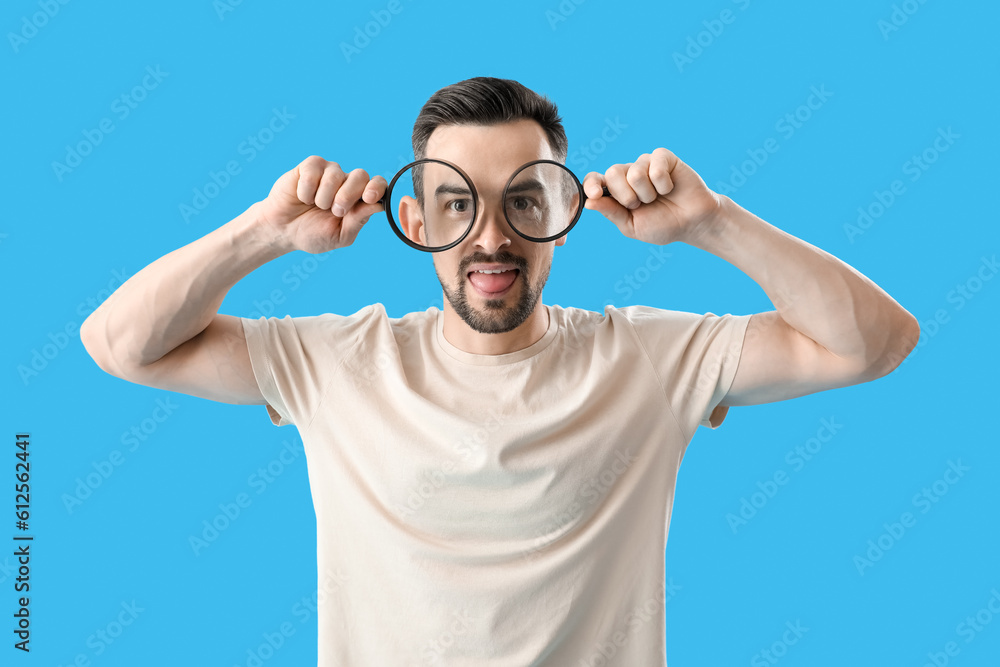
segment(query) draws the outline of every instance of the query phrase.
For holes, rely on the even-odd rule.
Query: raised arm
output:
[[[874,282],[838,258],[765,222],[723,195],[720,210],[688,243],[725,259],[760,284],[777,310],[752,315],[736,374],[722,405],[737,406],[776,401],[873,380],[891,372],[915,346],[920,332],[916,319]]]
[[[760,285],[777,309],[751,316],[735,378],[721,405],[732,406],[765,403],[872,380],[893,371],[917,343],[920,328],[915,318],[872,281],[834,256],[775,227],[708,188],[698,174],[664,147],[642,155],[634,163],[614,165],[603,175],[592,171],[584,180],[588,208],[600,211],[628,237],[660,245],[679,240],[706,250],[733,264]],[[613,197],[600,197],[601,186],[606,184]]]
[[[228,403],[257,404],[265,403],[254,377],[240,319],[217,311],[230,288],[260,265],[298,248],[314,254],[351,245],[369,215],[379,210],[386,183],[380,175],[370,180],[365,170],[357,169],[346,175],[338,165],[313,155],[279,178],[266,199],[256,203],[238,217],[201,238],[158,259],[127,280],[83,322],[80,332],[82,344],[101,369],[115,376],[139,384],[170,390]],[[342,217],[332,214],[334,203],[346,211]]]

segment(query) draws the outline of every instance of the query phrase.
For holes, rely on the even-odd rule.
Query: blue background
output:
[[[738,203],[780,228],[840,257],[885,289],[924,324],[920,345],[897,371],[872,383],[761,406],[733,408],[719,430],[698,429],[681,468],[667,554],[667,575],[680,589],[666,604],[670,665],[772,664],[759,652],[775,649],[782,665],[922,664],[955,641],[954,666],[996,665],[1000,650],[1000,617],[982,611],[979,631],[962,630],[1000,588],[998,519],[1000,460],[995,426],[999,281],[988,263],[1000,249],[996,223],[997,4],[985,2],[864,2],[810,3],[713,0],[686,3],[522,2],[471,4],[403,0],[328,4],[181,2],[137,5],[15,0],[3,5],[4,191],[0,243],[8,297],[3,350],[3,542],[13,545],[14,432],[32,434],[32,653],[12,650],[13,556],[0,556],[3,663],[124,665],[151,664],[245,665],[283,622],[295,630],[263,665],[316,664],[316,618],[302,602],[316,594],[315,525],[303,456],[294,457],[262,490],[250,477],[300,444],[296,430],[271,427],[263,407],[233,406],[129,384],[102,372],[84,351],[75,329],[116,282],[223,224],[266,195],[276,178],[312,153],[389,177],[411,155],[411,125],[425,99],[445,85],[480,74],[516,79],[558,103],[570,139],[570,166],[581,178],[664,145]],[[772,309],[763,291],[738,270],[706,252],[676,244],[660,270],[644,271],[652,246],[625,237],[606,219],[589,210],[555,258],[544,302],[601,311],[606,303],[740,314]],[[314,262],[299,251],[258,269],[230,291],[220,311],[232,315],[350,313],[379,300],[393,317],[442,303],[429,258],[402,245],[379,213],[351,247]],[[197,556],[188,541],[242,492],[252,501]],[[240,170],[187,221],[180,211],[232,160]],[[823,418],[843,425],[800,470],[785,455],[822,434]],[[858,234],[847,228],[898,179],[905,190]],[[69,172],[55,167],[105,120],[113,128]],[[934,504],[914,504],[914,496],[943,478],[951,460],[969,468],[954,484],[939,482]],[[244,143],[267,127],[276,109],[294,116],[251,156]],[[126,115],[120,97],[142,84],[149,68],[163,72]],[[729,525],[744,499],[760,505],[745,525]],[[889,548],[867,568],[856,564],[879,538]],[[916,520],[898,539],[885,532],[906,511]],[[119,635],[115,622],[132,601],[141,611]],[[809,628],[794,645],[782,644],[787,622]],[[66,505],[87,477],[101,483],[79,502]],[[780,470],[789,483],[753,497]],[[925,152],[934,162],[914,173],[911,160]],[[939,152],[934,138],[950,129],[955,139]],[[769,141],[764,164],[745,163]],[[830,94],[808,108],[812,86]],[[101,477],[116,449],[121,463]],[[779,121],[799,113],[798,128]]]

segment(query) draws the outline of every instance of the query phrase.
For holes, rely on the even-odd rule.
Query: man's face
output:
[[[427,143],[426,157],[447,160],[463,169],[475,185],[479,196],[477,218],[469,235],[453,248],[433,254],[435,270],[449,304],[468,326],[478,333],[502,333],[513,330],[523,323],[537,307],[551,267],[554,246],[565,243],[565,236],[553,242],[537,243],[524,239],[511,229],[504,215],[502,197],[504,185],[517,168],[528,162],[539,159],[554,159],[544,132],[535,121],[522,120],[512,123],[493,126],[442,126],[434,130]],[[512,284],[506,288],[510,273],[472,275],[473,265],[502,264],[514,267]],[[484,292],[495,285],[503,290],[498,293]]]

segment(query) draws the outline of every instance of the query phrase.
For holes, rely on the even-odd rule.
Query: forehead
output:
[[[489,126],[478,125],[440,126],[433,131],[427,142],[426,157],[442,159],[457,165],[465,171],[473,181],[481,195],[491,190],[499,194],[507,180],[518,167],[533,160],[554,158],[545,134],[540,125],[532,120],[520,120],[515,122]]]

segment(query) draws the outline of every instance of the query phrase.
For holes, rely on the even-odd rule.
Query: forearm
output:
[[[204,330],[215,316],[228,290],[257,267],[288,252],[259,222],[257,214],[259,208],[256,203],[236,218],[199,239],[156,260],[131,277],[94,311],[81,326],[81,338],[88,352],[101,365],[120,369],[152,363]]]
[[[875,283],[836,257],[771,225],[738,205],[727,197],[723,197],[722,211],[712,224],[703,225],[698,236],[688,242],[726,260],[741,270],[762,287],[785,322],[838,356],[856,359],[870,366],[878,366],[916,342],[905,339],[915,336],[916,323],[913,317]]]

